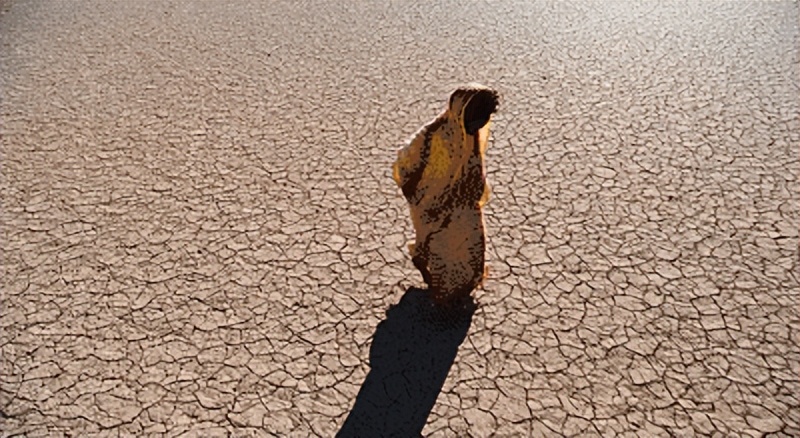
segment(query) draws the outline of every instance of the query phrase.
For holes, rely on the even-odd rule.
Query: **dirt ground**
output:
[[[731,2],[525,1],[406,1],[0,0],[0,189],[2,193],[2,294],[0,304],[0,432],[4,436],[334,436],[377,436],[392,430],[428,436],[800,436],[800,336],[798,262],[800,127],[800,7],[796,1]],[[487,157],[492,197],[486,208],[490,277],[476,295],[477,309],[456,319],[431,310],[405,246],[413,235],[406,203],[390,176],[396,148],[441,110],[454,86],[472,81],[488,84],[502,93]]]

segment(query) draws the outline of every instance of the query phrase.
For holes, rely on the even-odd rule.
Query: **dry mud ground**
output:
[[[800,436],[800,323],[798,319],[799,23],[798,2],[444,1],[422,5],[408,1],[52,1],[0,0],[2,181],[2,316],[0,320],[0,427],[4,436],[309,436],[358,433],[372,437],[391,427],[432,436]],[[389,176],[395,148],[438,112],[454,85],[480,81],[503,93],[488,157],[493,196],[486,209],[492,277],[477,294],[478,309],[449,324],[436,324],[404,246],[412,234],[405,203]]]

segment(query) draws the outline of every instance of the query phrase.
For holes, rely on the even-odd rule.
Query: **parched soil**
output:
[[[428,436],[800,436],[800,335],[798,265],[800,126],[800,5],[791,1],[467,1],[408,2],[402,1],[0,0],[0,189],[2,200],[0,327],[0,436],[333,436],[345,425],[372,434],[402,426]],[[496,88],[502,95],[486,159],[493,197],[485,207],[490,276],[476,293],[477,309],[460,319],[431,310],[405,246],[413,234],[405,200],[390,176],[395,152],[419,126],[436,115],[455,86],[474,81]]]

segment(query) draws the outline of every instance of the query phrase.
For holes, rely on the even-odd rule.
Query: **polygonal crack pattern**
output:
[[[13,435],[331,436],[342,426],[368,373],[371,340],[388,307],[420,281],[404,247],[412,236],[405,202],[390,178],[394,150],[421,124],[435,115],[454,86],[477,80],[501,91],[503,106],[495,117],[487,161],[493,193],[486,210],[490,277],[477,293],[478,309],[423,429],[428,436],[800,436],[800,322],[798,318],[798,39],[798,2],[454,2],[215,2],[6,1],[0,2],[2,181],[2,314],[0,318],[0,430]]]

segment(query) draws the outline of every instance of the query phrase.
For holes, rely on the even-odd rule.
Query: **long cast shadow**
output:
[[[386,319],[379,324],[374,335],[370,351],[370,370],[359,392],[354,405],[336,437],[355,437],[420,436],[457,353],[458,348],[465,338],[470,326],[475,308],[474,302],[470,301],[465,306],[454,311],[445,311],[434,308],[426,291],[416,288],[409,288],[399,303],[388,310]]]

